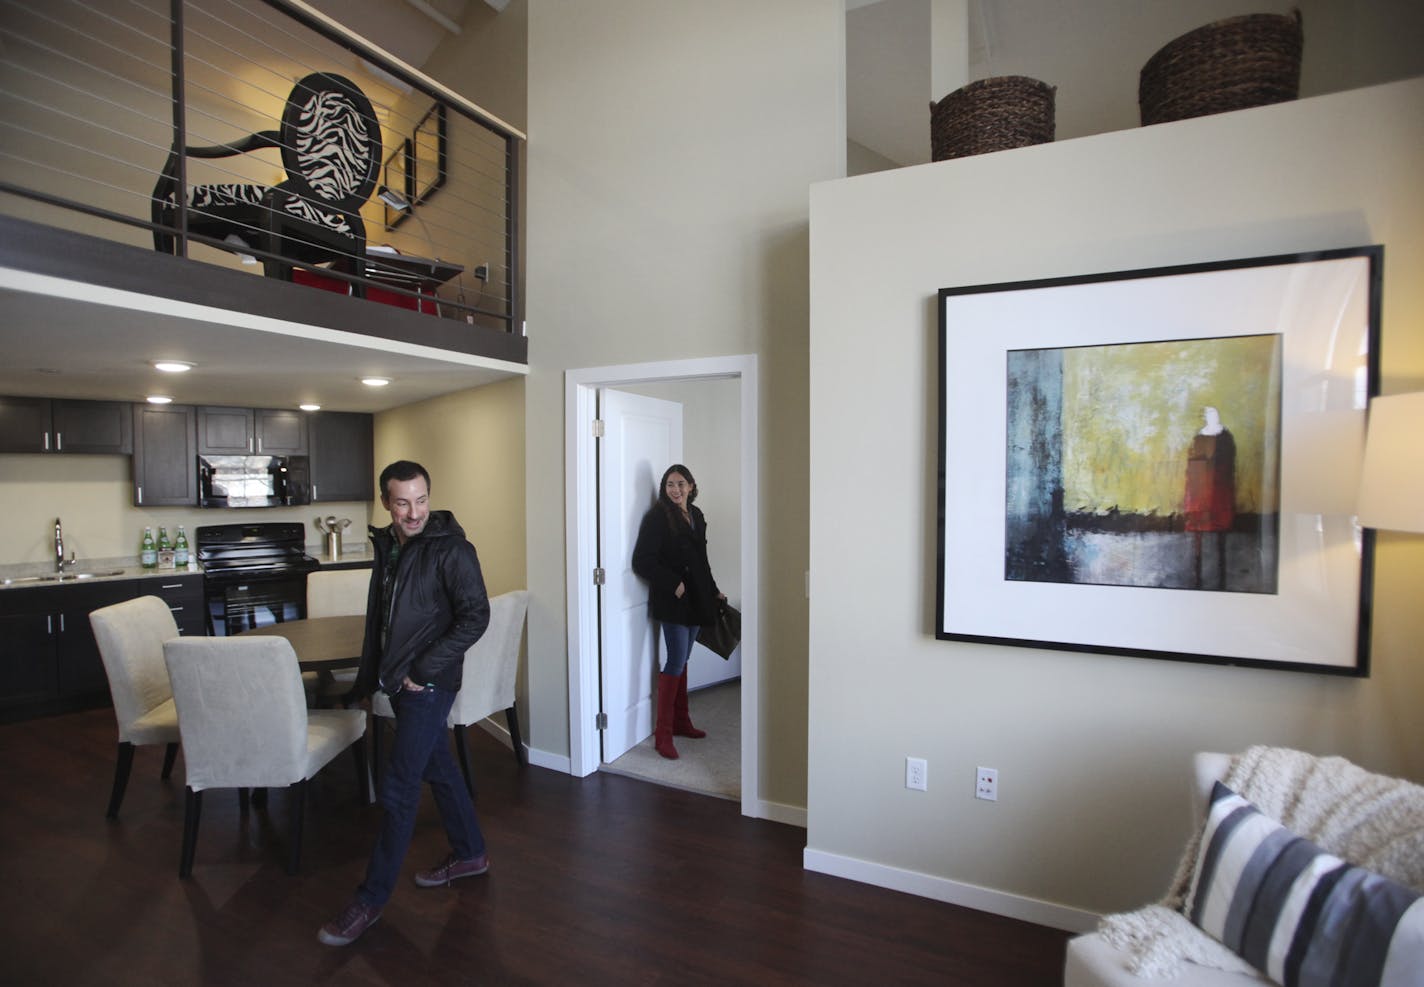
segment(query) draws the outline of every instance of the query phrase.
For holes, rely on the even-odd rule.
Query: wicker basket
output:
[[[1292,100],[1298,96],[1303,35],[1299,10],[1290,15],[1254,14],[1217,21],[1180,36],[1159,50],[1141,69],[1139,87],[1140,118],[1143,126]]]
[[[931,104],[932,160],[937,161],[1054,141],[1055,128],[1055,88],[1035,79],[1019,76],[1002,76],[976,81],[952,92],[936,103]]]

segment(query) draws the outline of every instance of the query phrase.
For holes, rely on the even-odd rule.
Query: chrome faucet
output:
[[[70,559],[66,562],[64,558],[64,550],[61,519],[56,518],[55,527],[55,538],[56,572],[62,574],[67,566],[74,566],[77,561],[72,551]]]

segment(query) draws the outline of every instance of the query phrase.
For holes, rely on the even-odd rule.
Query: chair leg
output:
[[[305,779],[292,784],[289,788],[289,809],[290,815],[287,873],[294,876],[298,873],[304,824],[304,810],[307,783]]]
[[[185,797],[185,813],[179,874],[180,878],[186,878],[191,875],[202,803],[202,791],[195,791],[188,786]]]
[[[467,790],[472,800],[476,798],[476,793],[469,764],[465,733],[465,725],[456,723],[453,727],[456,750]]]
[[[352,745],[357,777],[358,795],[358,804],[363,806],[371,804],[370,777],[368,771],[365,749],[366,741],[364,735]]]
[[[371,741],[371,769],[373,792],[379,794],[379,779],[381,767],[381,751],[382,717],[371,713],[368,731]]]
[[[126,742],[119,742],[118,747],[114,778],[111,790],[111,795],[106,813],[106,817],[110,819],[117,819],[119,808],[124,796],[128,779],[130,774],[134,753],[134,744]]]
[[[174,765],[179,747],[177,741],[166,745],[164,760],[161,775],[161,779],[165,780],[169,779]]]
[[[522,742],[517,708],[514,704],[505,711],[507,724],[516,760],[520,767],[527,765],[527,753]]]

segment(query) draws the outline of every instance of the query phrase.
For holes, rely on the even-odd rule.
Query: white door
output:
[[[607,727],[602,734],[602,760],[609,763],[652,734],[654,714],[653,694],[661,644],[648,613],[648,586],[632,571],[631,558],[641,520],[656,499],[658,483],[667,467],[682,458],[682,404],[602,388],[599,392],[599,417],[605,424],[599,446],[599,566],[606,572],[600,595],[600,671],[603,711],[607,716]]]

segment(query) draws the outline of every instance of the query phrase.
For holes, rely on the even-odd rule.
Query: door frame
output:
[[[757,356],[742,355],[565,370],[566,593],[567,597],[570,773],[583,778],[600,767],[600,747],[596,725],[599,689],[597,595],[592,576],[597,556],[596,458],[593,431],[598,388],[659,382],[735,378],[740,380],[741,530],[740,552],[743,619],[741,706],[741,814],[759,818],[759,619],[759,426]]]

